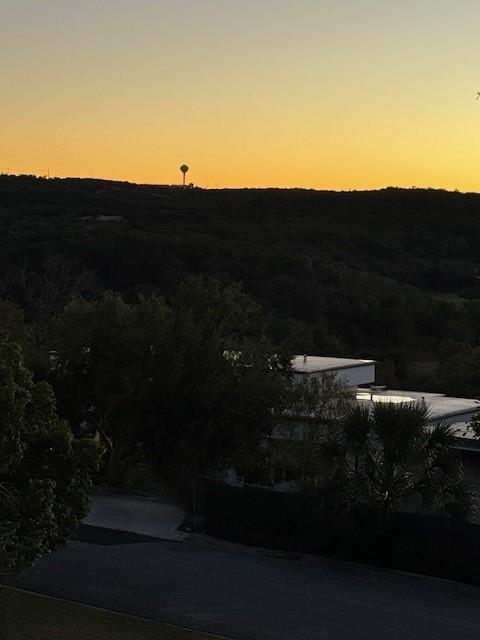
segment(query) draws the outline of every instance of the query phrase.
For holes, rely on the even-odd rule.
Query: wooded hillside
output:
[[[379,381],[395,386],[422,388],[467,395],[480,395],[480,279],[480,195],[420,189],[338,193],[301,190],[216,190],[186,189],[92,180],[0,176],[0,298],[13,300],[23,309],[28,321],[45,322],[77,293],[91,299],[106,289],[118,290],[129,300],[143,293],[155,292],[169,298],[188,274],[207,274],[227,283],[237,281],[271,314],[269,330],[274,341],[288,343],[291,351],[376,358],[381,362]]]

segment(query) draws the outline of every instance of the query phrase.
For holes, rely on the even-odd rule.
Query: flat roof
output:
[[[468,398],[462,398],[450,397],[443,394],[412,391],[388,390],[377,393],[373,393],[373,397],[385,398],[386,403],[391,397],[393,402],[408,402],[409,400],[417,402],[424,400],[428,408],[431,422],[446,419],[459,418],[459,423],[463,419],[470,419],[471,415],[480,412],[480,400]],[[370,392],[368,388],[359,388],[357,398],[364,402],[369,402]]]
[[[296,355],[292,361],[292,367],[296,373],[306,373],[310,374],[320,372],[335,371],[348,368],[371,366],[377,363],[373,360],[369,360],[342,358],[317,356],[307,355],[307,361],[304,362],[304,355]]]

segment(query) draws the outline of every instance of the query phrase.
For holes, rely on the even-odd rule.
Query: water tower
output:
[[[183,176],[183,188],[185,188],[186,176],[187,172],[189,171],[189,167],[185,164],[180,167],[180,171],[182,172]]]

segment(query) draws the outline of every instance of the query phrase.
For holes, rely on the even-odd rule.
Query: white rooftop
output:
[[[376,363],[374,360],[367,360],[343,358],[316,356],[312,356],[308,355],[305,362],[305,356],[301,355],[296,355],[292,361],[292,367],[296,373],[316,373],[321,372],[336,371],[347,368],[370,366]]]
[[[406,402],[425,402],[429,413],[429,423],[432,425],[442,422],[453,426],[459,443],[465,442],[465,448],[469,442],[480,449],[480,442],[475,439],[473,431],[467,424],[472,417],[480,412],[480,400],[475,399],[450,397],[440,393],[392,390],[371,386],[375,379],[375,360],[312,356],[296,355],[292,360],[293,371],[298,375],[319,374],[329,372],[340,372],[337,377],[349,387],[357,388],[357,400],[362,403],[383,402],[401,403]],[[361,388],[364,384],[371,387]]]
[[[357,395],[357,400],[364,402],[392,402],[396,403],[405,402],[422,402],[422,399],[426,403],[430,417],[430,423],[444,421],[450,424],[458,424],[466,422],[474,415],[480,412],[480,400],[465,398],[448,397],[443,394],[411,391],[387,390],[372,394],[370,390],[359,388]]]

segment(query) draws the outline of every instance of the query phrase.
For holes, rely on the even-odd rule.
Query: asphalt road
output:
[[[480,636],[480,589],[432,579],[427,579],[315,559],[279,558],[239,547],[223,548],[199,540],[180,543],[159,541],[127,544],[103,545],[72,541],[65,548],[46,558],[20,582],[20,586],[47,594],[243,640],[478,640]]]

